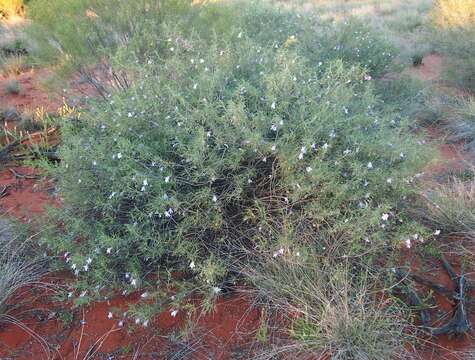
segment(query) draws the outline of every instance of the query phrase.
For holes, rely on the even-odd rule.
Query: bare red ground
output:
[[[49,71],[33,69],[14,77],[7,77],[0,75],[0,106],[3,108],[14,108],[21,112],[29,110],[34,110],[38,108],[43,108],[49,112],[56,112],[63,104],[62,98],[50,98],[41,84],[41,81],[46,79]],[[14,80],[18,81],[20,86],[20,90],[19,94],[12,94],[7,91],[7,85],[9,82]]]
[[[39,177],[39,172],[34,169],[26,167],[11,167],[0,170],[0,192],[5,188],[4,195],[0,200],[0,215],[8,215],[13,216],[26,222],[33,220],[44,212],[46,206],[51,205],[56,203],[47,192],[52,188],[52,184],[48,180],[41,181],[30,177]]]
[[[443,58],[439,55],[435,54],[431,54],[424,57],[421,65],[407,69],[406,72],[409,75],[424,81],[435,81],[440,80],[443,68]]]
[[[140,300],[140,293],[127,296],[116,296],[109,301],[97,302],[82,309],[73,309],[70,304],[62,302],[54,302],[46,291],[38,295],[29,290],[20,295],[26,303],[21,306],[21,313],[15,313],[29,328],[45,340],[39,341],[16,325],[7,325],[0,329],[0,359],[12,357],[19,360],[40,359],[105,359],[109,357],[116,359],[132,359],[135,354],[137,359],[164,359],[182,350],[186,355],[186,347],[189,346],[189,354],[193,353],[193,359],[227,359],[232,352],[240,353],[254,336],[260,322],[260,313],[257,308],[252,308],[249,300],[238,295],[228,299],[219,299],[213,312],[199,317],[192,316],[194,329],[192,338],[180,337],[180,332],[186,325],[186,316],[180,313],[174,318],[169,310],[165,311],[146,327],[136,325],[133,318],[122,316],[129,308]],[[72,324],[65,324],[60,320],[65,313],[72,314]],[[165,338],[173,333],[177,335],[177,340],[174,344]],[[108,315],[112,310],[114,317],[109,320]],[[44,341],[49,342],[50,348],[45,347]],[[118,323],[124,319],[124,326]]]

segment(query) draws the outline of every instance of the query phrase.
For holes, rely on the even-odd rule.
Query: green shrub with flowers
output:
[[[305,257],[318,253],[327,256],[356,258],[370,265],[382,254],[405,243],[415,233],[425,236],[424,228],[407,216],[401,206],[413,190],[411,183],[418,167],[424,159],[424,148],[410,132],[408,121],[389,110],[376,93],[373,82],[392,62],[392,50],[385,42],[358,23],[336,25],[318,22],[314,17],[283,11],[263,4],[237,3],[181,7],[179,12],[172,12],[171,2],[162,1],[161,15],[140,24],[124,46],[117,48],[110,61],[113,67],[128,72],[132,84],[127,90],[112,91],[107,99],[96,100],[75,119],[61,124],[64,143],[60,150],[61,164],[50,169],[58,184],[62,207],[51,211],[44,241],[51,253],[76,274],[78,301],[119,288],[125,292],[148,287],[147,296],[158,298],[166,292],[166,283],[173,281],[177,302],[192,291],[199,290],[212,297],[240,278],[236,265],[256,253],[268,253],[277,259],[290,253]],[[337,241],[345,246],[332,247],[332,241]],[[350,29],[358,36],[349,36]]]

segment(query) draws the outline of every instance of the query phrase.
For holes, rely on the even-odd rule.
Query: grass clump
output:
[[[277,259],[263,256],[258,263],[244,269],[245,273],[253,282],[257,298],[263,300],[262,306],[270,313],[277,313],[286,323],[290,323],[293,342],[278,346],[273,346],[256,358],[263,359],[272,359],[279,355],[312,354],[314,358],[349,359],[386,359],[405,358],[406,350],[400,345],[411,337],[406,308],[386,290],[377,287],[382,283],[373,274],[366,270],[362,270],[356,275],[351,261],[347,258],[336,261],[320,256],[288,251]]]
[[[14,79],[7,82],[6,86],[5,84],[5,89],[8,94],[15,94],[13,95],[19,94],[21,89],[20,84],[18,80]]]
[[[40,257],[33,243],[34,237],[30,237],[25,241],[19,240],[18,229],[3,217],[0,221],[0,320],[0,324],[3,322],[12,322],[17,323],[17,320],[10,315],[11,310],[17,307],[18,303],[12,304],[8,302],[14,294],[18,295],[18,291],[38,284],[42,276],[46,274],[47,268],[45,259]]]
[[[433,189],[424,196],[424,201],[425,206],[421,208],[420,212],[424,220],[432,224],[441,230],[449,234],[457,234],[475,238],[475,184],[473,180],[465,181],[454,176],[448,183],[441,185]]]
[[[0,56],[0,71],[3,75],[8,76],[16,76],[21,74],[27,69],[27,65],[25,57],[21,55],[16,55],[12,56],[4,57]]]

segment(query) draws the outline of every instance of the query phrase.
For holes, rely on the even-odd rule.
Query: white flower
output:
[[[71,267],[74,271],[77,267],[77,266],[74,262],[71,266]]]
[[[278,129],[276,124],[272,124],[271,129],[272,131],[276,132],[277,130]]]
[[[309,166],[306,168],[307,173],[310,173],[313,169]]]
[[[70,298],[72,298],[73,294],[73,292],[68,292],[68,293],[67,297]]]
[[[390,214],[384,213],[381,218],[383,221],[387,221],[389,217],[389,215]]]
[[[106,249],[106,253],[109,254],[111,254],[112,250],[112,247],[110,247]]]
[[[329,145],[326,143],[324,143],[322,147],[322,148],[326,150],[327,148],[328,150]]]
[[[284,253],[284,249],[282,248],[281,247],[278,251],[274,252],[273,257],[276,258],[283,255]]]
[[[213,287],[213,293],[215,294],[219,294],[222,290],[221,288],[217,287]]]
[[[193,89],[196,90],[198,85],[196,82],[193,86]]]
[[[195,264],[193,260],[189,265],[190,269],[194,269],[195,268]]]
[[[204,63],[204,59],[201,58],[199,61],[201,64]]]
[[[170,313],[170,314],[172,317],[176,317],[178,313],[178,310],[173,309]]]
[[[406,247],[409,249],[411,248],[411,241],[410,239],[406,239],[405,242]]]
[[[92,161],[92,165],[95,166],[97,165],[97,163],[94,159],[94,161]]]
[[[367,167],[368,169],[372,169],[373,167],[373,166],[372,162],[368,162]]]
[[[137,280],[136,279],[132,279],[131,281],[131,285],[135,287],[137,286]]]
[[[276,151],[276,145],[273,145],[271,148],[272,151]]]
[[[89,270],[89,266],[88,265],[84,265],[83,267],[85,272],[87,272]]]
[[[271,107],[273,109],[277,108],[276,107],[276,103],[274,102],[272,102]]]
[[[92,263],[92,259],[89,257],[86,261],[87,264],[91,264]]]
[[[145,179],[143,181],[143,186],[148,186],[148,181],[149,180]]]
[[[299,160],[302,160],[304,156],[303,152],[302,154],[301,152],[298,157]]]
[[[216,195],[212,195],[214,196],[212,198],[213,202],[217,202],[217,200],[218,200]]]
[[[149,295],[149,293],[147,292],[145,292],[141,294],[141,298],[147,298]]]
[[[148,327],[149,321],[150,320],[145,320],[143,323],[143,327]]]
[[[366,81],[368,81],[372,80],[372,77],[371,76],[366,74],[364,77],[365,82]]]
[[[400,154],[400,157],[401,159],[405,157],[405,155],[402,151]]]
[[[173,209],[169,208],[165,213],[165,215],[167,218],[171,218],[172,217],[174,212]]]
[[[113,313],[111,312],[109,312],[107,316],[108,319],[112,319],[113,317]]]
[[[135,320],[135,324],[140,324],[141,321],[140,318],[136,318]]]
[[[242,32],[241,31],[238,35],[238,38],[242,38]]]
[[[389,184],[393,183],[392,182],[392,178],[389,178],[385,181]]]
[[[123,327],[124,323],[124,321],[122,320],[118,322],[118,326],[121,327]]]
[[[80,297],[85,297],[87,293],[86,289],[84,292],[83,290],[80,294]]]
[[[118,153],[117,156],[118,159],[120,159],[124,156],[120,153]]]
[[[170,176],[166,176],[168,177],[165,177],[165,183],[169,183],[170,180]]]
[[[435,237],[436,236],[440,235],[441,231],[442,230],[436,230],[434,233]]]

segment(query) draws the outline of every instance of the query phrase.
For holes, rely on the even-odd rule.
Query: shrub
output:
[[[396,205],[412,190],[407,184],[425,151],[415,154],[416,142],[407,131],[407,122],[386,109],[376,96],[368,74],[380,74],[391,60],[390,51],[383,41],[355,24],[352,31],[364,35],[352,37],[348,27],[321,26],[327,31],[311,34],[313,20],[263,5],[224,4],[190,7],[178,15],[164,1],[157,19],[144,25],[110,60],[113,65],[127,72],[134,81],[128,89],[111,93],[107,100],[98,101],[82,113],[78,121],[63,122],[64,144],[60,150],[61,166],[52,168],[63,200],[62,209],[53,211],[48,223],[58,223],[44,240],[52,252],[65,258],[78,277],[78,288],[91,294],[117,286],[128,289],[156,282],[155,274],[182,274],[192,288],[202,286],[205,293],[218,292],[234,279],[231,264],[242,256],[242,248],[268,251],[303,246],[321,249],[329,235],[343,234],[345,246],[337,256],[351,256],[367,251],[368,243],[377,248],[399,244],[405,236],[422,229],[399,211]],[[282,31],[270,32],[265,29],[278,23]],[[361,57],[350,56],[350,49],[360,49]]]

